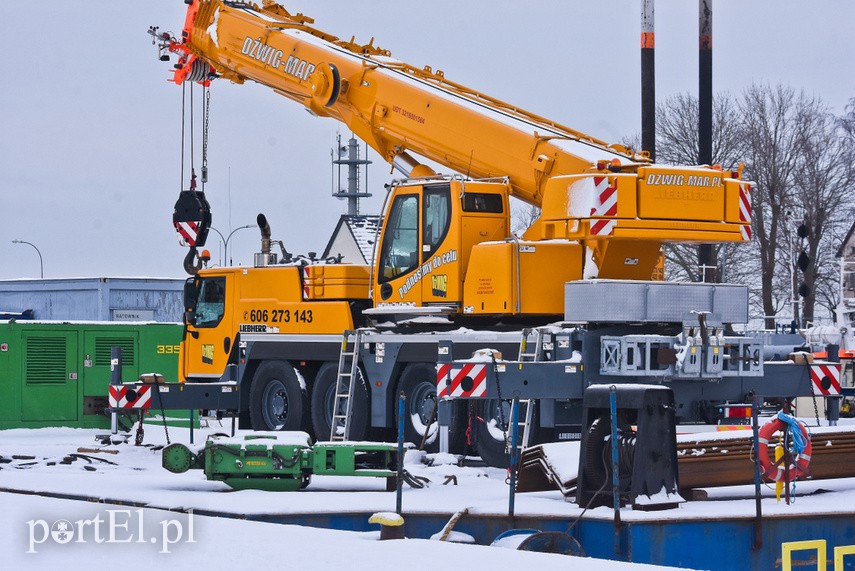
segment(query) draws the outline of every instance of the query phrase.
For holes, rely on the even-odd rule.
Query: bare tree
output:
[[[536,221],[540,218],[541,210],[539,207],[525,203],[520,200],[511,198],[511,233],[520,236]]]
[[[752,194],[753,212],[753,233],[759,247],[758,252],[760,271],[762,307],[767,329],[774,327],[774,316],[780,308],[776,302],[775,279],[781,272],[789,273],[789,267],[792,262],[789,252],[781,250],[782,235],[790,235],[796,229],[786,227],[785,218],[793,206],[793,192],[797,171],[800,166],[802,134],[800,120],[805,113],[801,110],[815,106],[803,93],[797,95],[791,87],[755,85],[746,90],[739,104],[742,135],[746,144],[745,158],[749,175],[756,183]]]
[[[844,115],[838,120],[838,124],[842,130],[846,141],[850,174],[854,179],[855,163],[855,97],[853,97],[845,109]]]
[[[699,151],[698,140],[699,105],[698,97],[688,94],[678,94],[657,105],[657,151],[656,162],[668,164],[697,164]],[[738,115],[737,102],[727,93],[718,93],[714,99],[713,110],[712,151],[713,161],[726,167],[735,167],[741,162],[744,145],[736,119]]]
[[[744,178],[755,182],[752,195],[754,240],[748,244],[729,243],[716,245],[716,253],[723,279],[749,286],[751,305],[767,318],[766,327],[774,327],[773,316],[793,310],[797,278],[810,286],[801,306],[803,320],[813,320],[818,306],[829,309],[835,305],[837,296],[835,252],[852,219],[853,205],[847,191],[855,181],[855,98],[842,118],[835,119],[821,100],[785,86],[754,85],[737,100],[726,94],[718,94],[714,102],[713,133],[713,161],[733,170],[743,160],[746,164]],[[698,98],[685,94],[669,98],[657,107],[657,163],[695,164],[698,151]],[[670,245],[665,247],[668,279],[700,279],[695,247],[685,245]],[[804,272],[797,269],[796,259],[803,248],[807,265]],[[808,232],[805,238],[796,237],[796,228],[804,223]]]
[[[698,132],[699,110],[698,98],[689,94],[680,94],[669,98],[657,106],[657,153],[656,162],[667,164],[696,164],[698,156]],[[727,169],[735,170],[740,163],[745,148],[738,119],[737,102],[728,93],[720,93],[714,98],[713,111],[713,161]],[[756,255],[751,244],[733,243],[714,244],[714,253],[720,264],[717,277],[730,282],[751,285],[752,281],[756,282],[752,298],[759,299],[759,281],[751,279],[757,274]],[[702,277],[698,266],[697,245],[668,244],[664,248],[666,259],[666,279],[697,281]]]
[[[849,192],[854,182],[851,160],[853,155],[851,141],[845,131],[845,122],[834,117],[825,105],[815,99],[805,100],[799,110],[799,162],[794,178],[793,208],[804,226],[805,234],[799,249],[805,252],[804,260],[807,264],[802,273],[805,285],[802,312],[804,322],[813,321],[817,302],[831,311],[836,304],[838,273],[834,256],[851,224],[853,207]]]
[[[854,96],[846,107],[844,115],[839,120],[839,125],[847,136],[855,140],[855,98]]]

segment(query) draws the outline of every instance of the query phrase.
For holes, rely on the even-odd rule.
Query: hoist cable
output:
[[[195,173],[194,152],[194,107],[193,86],[193,82],[190,85],[190,152],[191,174],[191,178]]]
[[[184,176],[185,152],[185,124],[186,88],[186,83],[182,83],[182,94],[181,117],[181,146],[180,155],[181,159],[180,170],[180,183],[179,190],[183,192]]]

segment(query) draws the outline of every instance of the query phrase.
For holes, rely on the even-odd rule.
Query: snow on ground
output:
[[[298,568],[302,571],[327,571],[331,569],[379,569],[391,567],[413,569],[477,569],[526,568],[544,571],[566,569],[572,565],[566,556],[416,539],[378,541],[379,532],[351,532],[198,516],[193,516],[192,537],[188,516],[149,509],[144,510],[105,504],[87,504],[73,501],[0,493],[0,529],[0,551],[5,569],[35,569],[90,570],[94,567],[113,566],[124,570],[151,569],[162,563],[172,569],[227,569]],[[675,568],[588,559],[583,562],[585,571],[649,571]],[[54,524],[60,519],[68,520],[66,531],[60,533]],[[59,539],[47,536],[42,521],[51,526]],[[92,522],[81,526],[80,521],[92,521],[101,517],[98,531]],[[112,516],[114,533],[111,541],[109,521]]]
[[[58,462],[81,447],[98,448],[95,436],[100,430],[54,428],[50,429],[0,431],[0,457],[34,456],[0,464],[0,489],[25,490],[43,494],[73,494],[114,502],[129,502],[149,508],[216,510],[237,515],[395,511],[395,493],[386,492],[384,479],[345,477],[314,477],[307,490],[296,492],[233,491],[223,483],[207,481],[199,469],[176,475],[162,469],[160,451],[126,444],[111,446],[118,454],[91,454],[118,464],[75,462],[65,465]],[[493,561],[499,565],[528,562],[546,570],[568,565],[564,556],[511,552],[495,547],[463,546],[416,540],[375,543],[376,534],[331,531],[199,516],[195,515],[195,545],[176,544],[172,554],[159,554],[163,542],[152,545],[135,542],[121,546],[143,557],[168,556],[173,561],[209,560],[219,569],[231,562],[250,563],[260,564],[287,557],[290,549],[301,549],[301,567],[306,562],[318,569],[358,562],[358,568],[376,567],[376,561],[418,561],[421,555],[454,564],[467,557],[481,569]],[[468,507],[470,513],[507,515],[508,491],[504,470],[485,467],[459,467],[450,455],[430,455],[433,466],[423,465],[424,453],[409,452],[406,467],[413,474],[431,479],[424,489],[403,488],[403,512],[452,514]],[[9,531],[0,538],[0,554],[10,554],[16,563],[39,561],[38,567],[80,556],[80,567],[94,555],[112,553],[113,546],[93,543],[58,545],[48,539],[37,554],[26,554],[31,525],[38,539],[47,531],[42,525],[25,523],[42,519],[51,525],[61,519],[71,522],[90,519],[100,513],[105,520],[109,506],[35,496],[0,493],[0,526]],[[766,517],[799,513],[836,513],[855,505],[855,479],[798,482],[798,501],[790,506],[775,501],[773,486],[764,486],[763,512]],[[754,513],[753,485],[707,490],[718,501],[686,502],[676,509],[660,512],[621,511],[622,520],[707,518],[722,516],[751,517]],[[566,502],[558,491],[516,494],[515,514],[574,518],[582,512],[575,504]],[[146,508],[144,518],[153,538],[165,530],[163,522],[175,517],[179,522],[164,531],[170,533],[187,524],[185,514]],[[570,446],[565,457],[552,458],[563,476],[575,474],[576,453]],[[166,441],[161,427],[146,425],[146,443],[162,445]],[[584,569],[624,569],[626,564],[587,561]],[[612,509],[601,507],[589,510],[584,517],[611,519]],[[190,442],[187,429],[169,428],[172,441]],[[117,517],[138,521],[137,507],[125,506]],[[226,431],[219,425],[196,432],[196,444],[202,444],[207,433]],[[267,542],[284,548],[272,552],[254,547]],[[457,484],[442,485],[450,475],[456,477]],[[827,493],[808,496],[819,489]],[[323,548],[334,542],[335,550]]]

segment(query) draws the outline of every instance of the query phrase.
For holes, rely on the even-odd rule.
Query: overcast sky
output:
[[[39,277],[38,255],[30,246],[11,243],[14,238],[35,243],[43,255],[45,277],[112,276],[183,277],[183,255],[171,226],[172,208],[180,188],[180,88],[166,81],[170,65],[159,61],[146,31],[151,24],[180,33],[186,7],[181,0],[116,1],[110,0],[17,2],[2,0],[0,7],[0,255],[0,278]],[[314,17],[318,28],[338,36],[377,43],[403,62],[445,70],[446,77],[613,143],[640,131],[639,0],[531,0],[527,1],[377,0],[293,0],[285,7]],[[340,125],[329,119],[318,119],[261,85],[215,82],[212,91],[208,193],[215,227],[224,234],[244,224],[254,224],[257,212],[265,212],[276,237],[292,252],[322,251],[345,204],[331,197],[330,151]],[[850,0],[714,0],[714,90],[738,93],[753,82],[785,83],[820,97],[838,114],[855,94],[854,2]],[[656,2],[657,100],[682,92],[697,93],[697,1],[660,0]],[[362,205],[365,214],[379,211],[390,168],[377,161],[368,174],[375,197]],[[232,240],[234,262],[250,263],[259,241],[255,229],[236,232]],[[216,260],[218,238],[212,232],[209,244]]]

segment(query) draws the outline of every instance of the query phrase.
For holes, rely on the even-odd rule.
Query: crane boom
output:
[[[392,58],[389,52],[374,45],[343,40],[312,27],[312,18],[291,13],[271,0],[262,5],[222,0],[190,0],[182,37],[165,39],[165,47],[180,56],[172,80],[204,82],[220,77],[239,83],[255,81],[304,106],[311,113],[340,121],[406,175],[414,179],[436,174],[413,154],[466,175],[466,180],[500,181],[502,196],[511,196],[541,208],[541,215],[522,237],[541,243],[541,251],[555,247],[545,244],[557,239],[573,250],[573,272],[560,278],[649,279],[661,269],[660,248],[663,242],[738,242],[751,240],[751,184],[741,180],[741,171],[722,171],[720,166],[672,166],[651,164],[646,154],[605,142],[446,79],[443,72],[426,67],[420,69]],[[407,246],[385,242],[385,257],[377,271],[397,279],[415,271],[398,290],[403,302],[412,285],[420,280],[419,266],[439,245],[440,236],[413,236]],[[494,247],[485,243],[509,238],[499,226],[466,237],[461,248],[459,282],[474,275],[467,268],[469,252],[484,252]],[[400,225],[402,215],[421,210],[421,232],[432,230],[427,204],[414,197],[411,206],[389,206]],[[480,270],[490,273],[489,255],[479,253]],[[486,208],[496,214],[507,212],[500,204],[479,207],[473,204],[471,209]],[[451,184],[461,198],[469,182]],[[466,208],[453,218],[460,223]],[[524,271],[515,262],[514,275]],[[410,253],[401,258],[401,247]]]
[[[311,19],[266,1],[263,9],[253,5],[218,0],[192,3],[180,47],[189,55],[175,74],[175,82],[183,82],[207,62],[218,75],[239,83],[249,79],[271,87],[278,93],[301,104],[316,115],[332,117],[342,122],[392,164],[399,163],[407,176],[416,165],[406,153],[412,152],[474,178],[508,177],[512,195],[528,203],[541,206],[544,182],[549,175],[579,173],[592,168],[597,162],[617,160],[624,165],[647,162],[644,157],[621,145],[612,145],[446,79],[442,71],[415,67],[391,58],[389,52],[372,45],[360,45],[334,37],[310,26]]]

